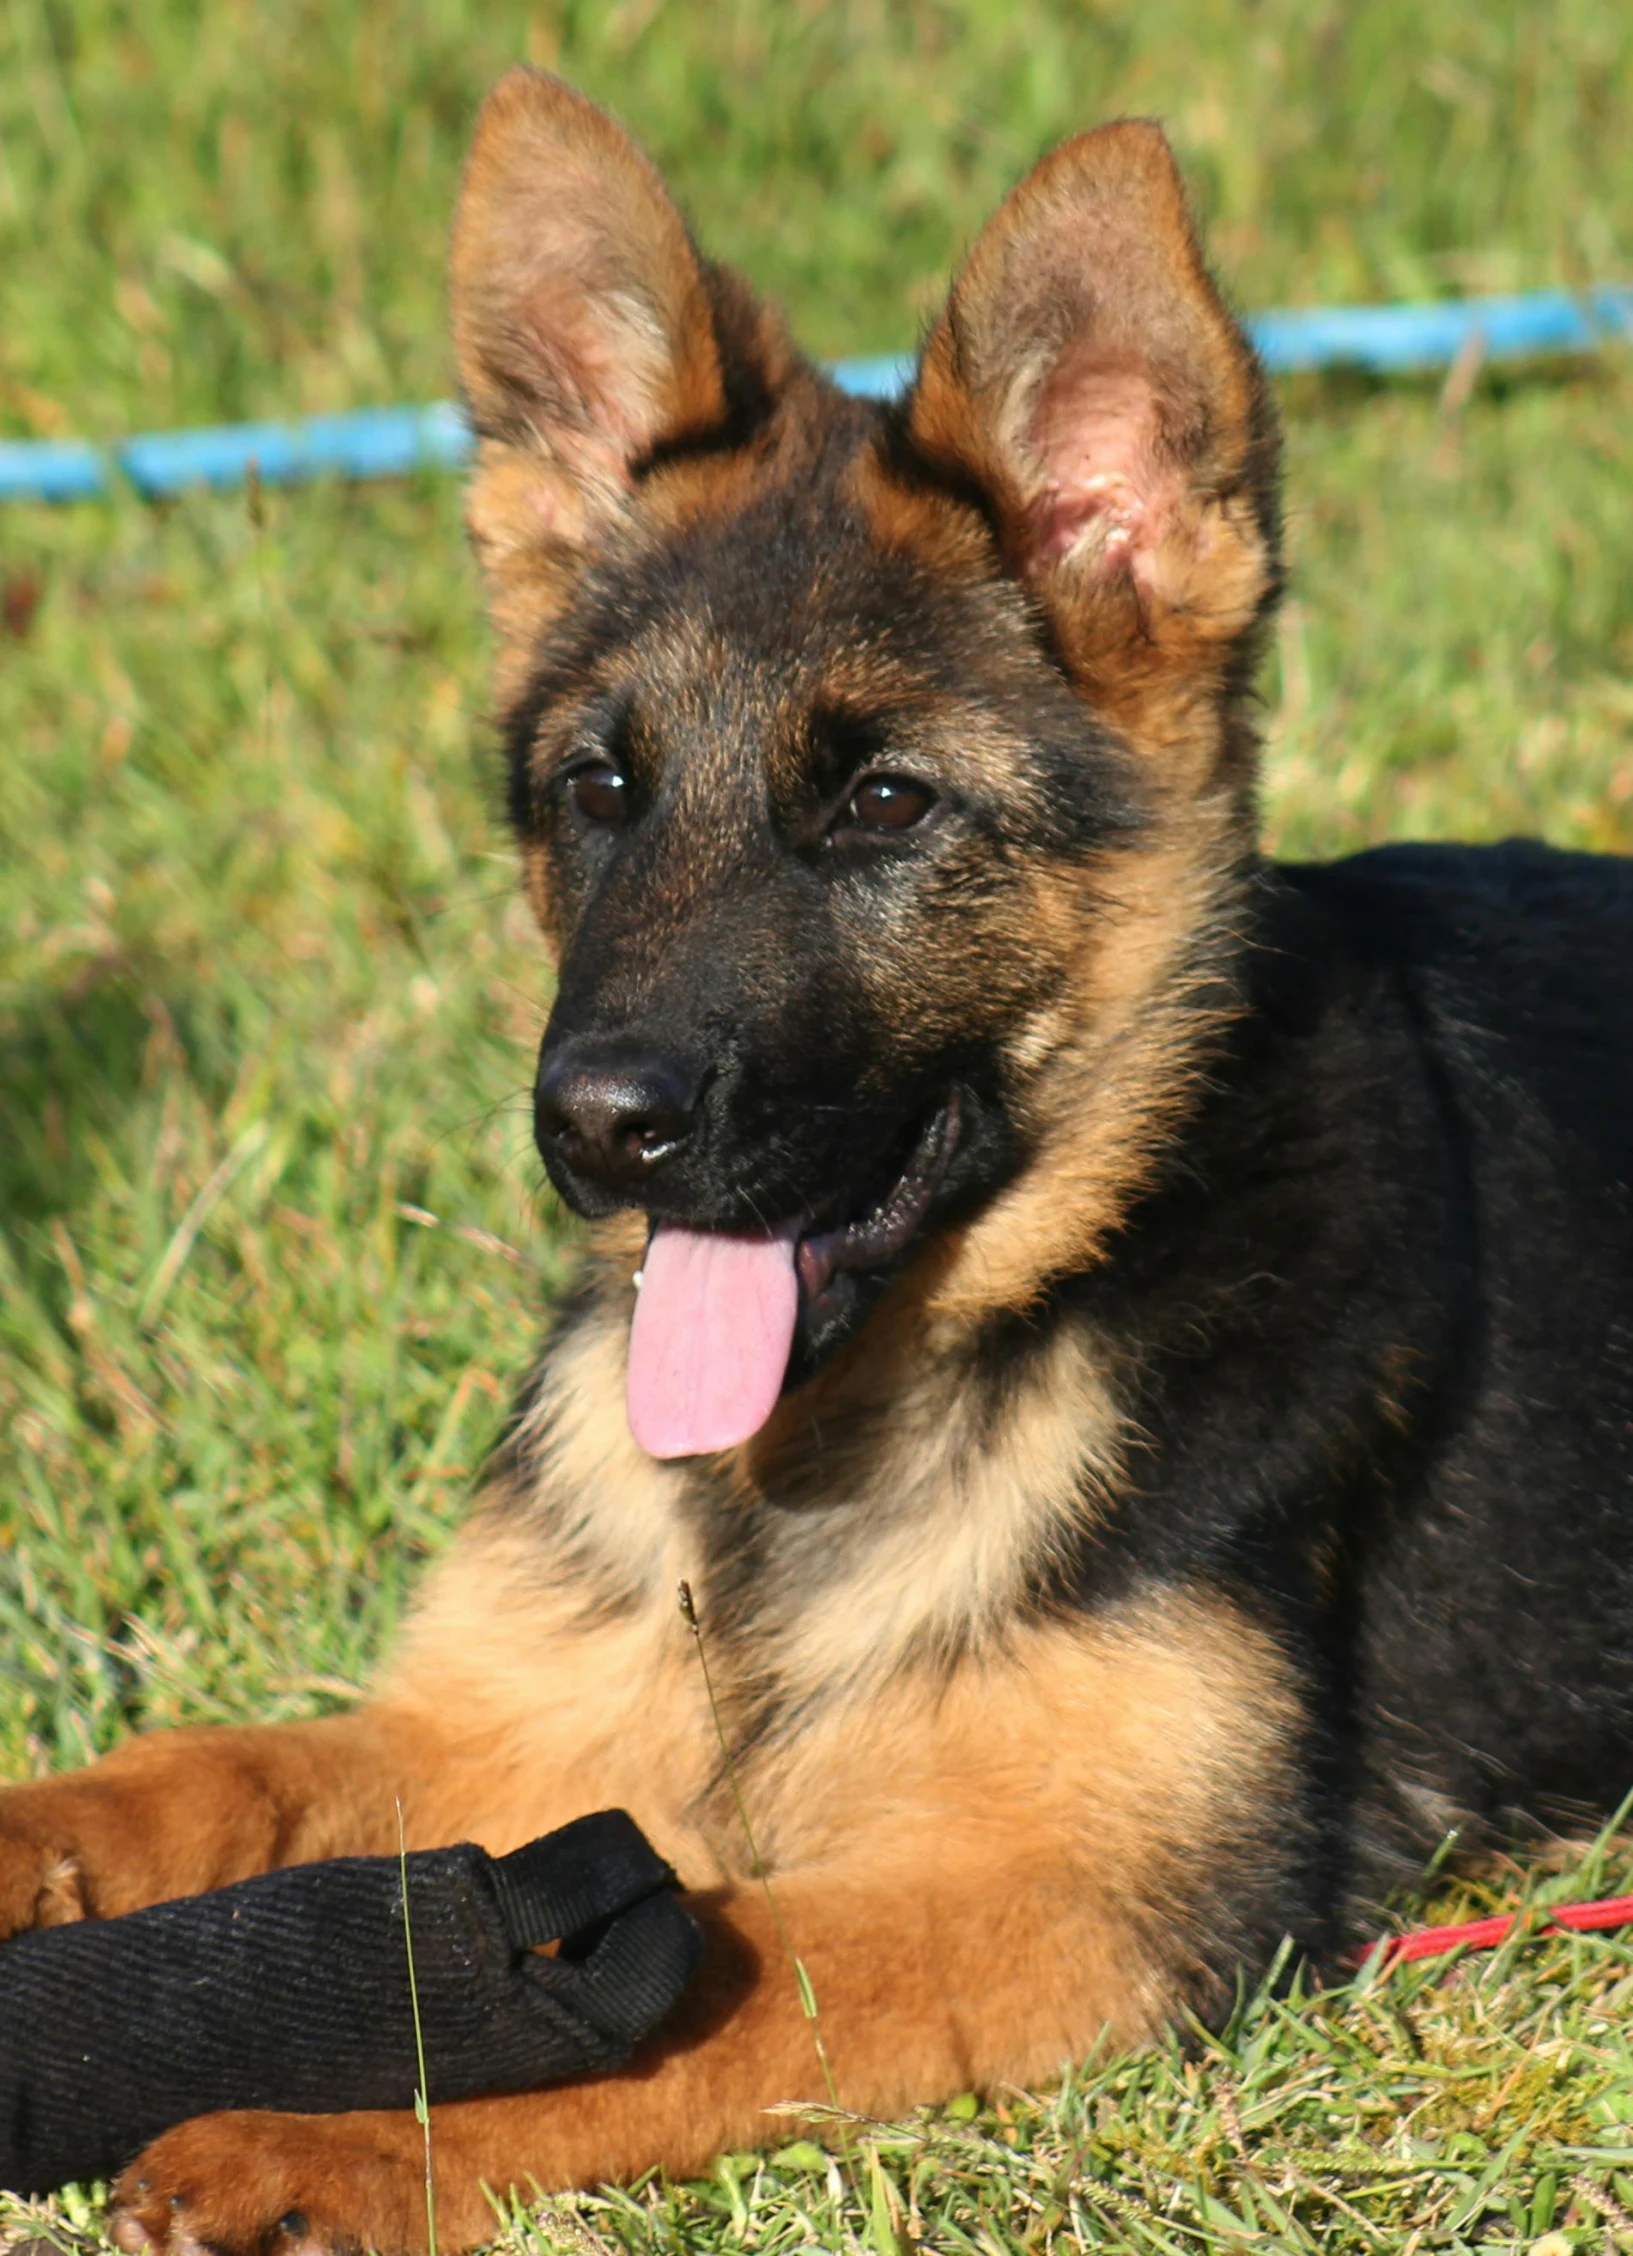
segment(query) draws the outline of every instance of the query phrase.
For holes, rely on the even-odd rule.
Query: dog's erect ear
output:
[[[926,347],[908,418],[913,442],[943,472],[981,491],[998,526],[1007,564],[1046,607],[1065,661],[1121,722],[1162,733],[1163,706],[1176,726],[1190,690],[1214,690],[1277,583],[1274,424],[1254,357],[1206,273],[1177,169],[1160,128],[1126,121],[1080,136],[1052,152],[1012,194],[979,238]]]
[[[728,411],[716,314],[735,312],[730,280],[703,268],[672,199],[648,158],[607,115],[552,76],[518,67],[501,79],[484,104],[468,159],[455,223],[451,267],[454,340],[463,388],[480,440],[468,516],[503,641],[515,648],[558,599],[564,582],[629,504],[635,467],[657,447],[718,428]]]

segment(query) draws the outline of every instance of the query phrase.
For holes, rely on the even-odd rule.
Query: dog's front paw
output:
[[[412,2115],[310,2116],[245,2110],[200,2117],[164,2133],[125,2172],[114,2188],[110,2234],[127,2256],[330,2256],[366,2249],[383,2256],[422,2256],[428,2245],[421,2135]]]
[[[32,1929],[83,1919],[91,1907],[85,1867],[71,1805],[48,1784],[0,1789],[0,1941]]]

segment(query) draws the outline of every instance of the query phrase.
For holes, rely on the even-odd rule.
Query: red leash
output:
[[[1356,1962],[1363,1971],[1381,1973],[1401,1963],[1436,1957],[1461,1949],[1484,1950],[1500,1947],[1520,1927],[1553,1925],[1574,1932],[1590,1932],[1633,1923],[1633,1894],[1618,1897],[1544,1907],[1461,1924],[1419,1928],[1379,1940],[1356,1954]]]

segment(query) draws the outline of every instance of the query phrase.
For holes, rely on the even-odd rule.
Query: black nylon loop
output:
[[[660,1858],[626,1812],[614,1809],[590,1814],[491,1863],[492,1878],[506,1928],[519,1949],[571,1937],[628,1908],[661,1887],[673,1889],[679,1884],[672,1868]]]

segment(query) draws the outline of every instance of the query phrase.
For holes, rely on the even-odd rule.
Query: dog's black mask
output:
[[[1013,938],[1032,908],[1031,871],[1106,845],[1130,827],[1121,767],[1018,613],[982,591],[942,591],[877,549],[839,495],[844,461],[867,427],[852,421],[802,482],[603,570],[557,633],[512,731],[513,797],[523,839],[547,866],[562,969],[535,1081],[536,1138],[552,1182],[572,1209],[591,1217],[634,1205],[659,1221],[729,1232],[791,1229],[801,1237],[801,1317],[788,1377],[796,1384],[864,1319],[886,1281],[950,1219],[975,1207],[1015,1170],[1024,1145],[1012,1102],[1007,1046],[1050,1000],[1060,970]]]

